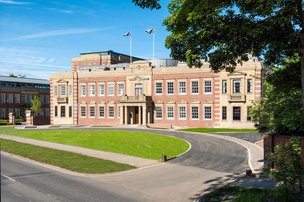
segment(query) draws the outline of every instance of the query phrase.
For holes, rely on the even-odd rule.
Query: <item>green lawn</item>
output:
[[[189,147],[188,143],[183,140],[171,137],[141,132],[118,131],[104,130],[19,130],[17,131],[12,131],[6,132],[6,134],[19,136],[41,140],[59,143],[93,149],[118,153],[150,159],[160,159],[162,154],[166,155],[170,158],[178,155],[186,151]]]
[[[83,173],[104,173],[120,171],[128,170],[134,168],[130,165],[118,163],[110,161],[82,155],[69,152],[63,151],[42,147],[17,142],[9,140],[0,139],[1,150],[35,160],[41,162],[64,168],[73,171]]]
[[[205,133],[222,132],[257,132],[257,130],[255,129],[239,129],[223,128],[188,128],[186,129],[181,129],[181,131],[198,132]]]
[[[12,126],[0,126],[0,130],[11,130],[16,129]]]

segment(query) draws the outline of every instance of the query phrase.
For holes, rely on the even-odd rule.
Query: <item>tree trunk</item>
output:
[[[301,98],[302,106],[302,111],[304,115],[304,33],[302,32],[301,31],[300,38],[300,50],[301,66],[301,94],[302,94]]]

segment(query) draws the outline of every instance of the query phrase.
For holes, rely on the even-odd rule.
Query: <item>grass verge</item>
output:
[[[0,126],[0,130],[11,130],[16,129],[12,126]]]
[[[189,147],[188,143],[182,139],[142,132],[119,131],[105,130],[19,130],[17,131],[8,131],[6,134],[41,140],[76,146],[98,150],[106,151],[140,157],[150,159],[160,159],[162,154],[166,154],[168,158],[174,157],[186,151]]]
[[[222,132],[243,132],[241,133],[246,132],[257,132],[257,130],[255,129],[239,129],[223,128],[189,128],[185,129],[181,129],[181,131],[198,132],[205,133]]]
[[[129,170],[135,167],[125,164],[123,164],[101,159],[96,158],[82,155],[64,151],[57,150],[33,145],[21,143],[9,140],[0,139],[1,150],[4,151],[21,156],[40,162],[60,167],[69,170],[81,173],[104,173],[120,171]]]
[[[292,202],[297,200],[292,196],[287,196],[278,191],[274,190],[270,190],[251,188],[245,188],[236,186],[232,187],[227,186],[229,187],[224,187],[217,190],[208,195],[203,197],[203,201],[206,202],[222,201],[227,202],[249,202],[270,201],[288,201]]]

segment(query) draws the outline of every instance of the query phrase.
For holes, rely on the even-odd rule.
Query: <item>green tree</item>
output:
[[[40,100],[38,96],[35,96],[33,100],[32,99],[32,104],[30,108],[34,113],[36,116],[37,114],[40,110],[42,105]]]
[[[225,69],[228,71],[233,71],[237,64],[242,62],[248,60],[248,53],[258,56],[262,56],[265,62],[268,66],[281,65],[285,59],[297,54],[300,60],[301,88],[301,99],[302,111],[304,111],[304,24],[303,1],[301,0],[236,0],[172,0],[168,7],[171,15],[163,21],[166,27],[171,33],[166,39],[166,47],[171,49],[171,56],[176,59],[186,61],[190,67],[201,67],[202,61],[208,59],[211,68],[215,71],[219,71]],[[143,8],[160,9],[159,0],[132,0],[137,5]]]

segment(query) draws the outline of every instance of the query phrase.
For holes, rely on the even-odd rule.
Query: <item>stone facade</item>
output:
[[[186,66],[164,67],[157,67],[153,68],[149,62],[139,59],[131,64],[126,63],[128,58],[119,57],[117,53],[114,58],[111,54],[107,55],[95,53],[82,55],[78,58],[72,58],[72,72],[56,73],[51,76],[51,124],[90,125],[124,125],[135,124],[159,127],[207,127],[250,128],[254,127],[248,112],[254,101],[260,100],[262,89],[261,81],[262,65],[257,59],[253,59],[236,68],[234,73],[223,72],[215,73],[211,71],[208,64],[204,64],[202,68],[190,68]],[[100,59],[101,55],[105,58]]]

